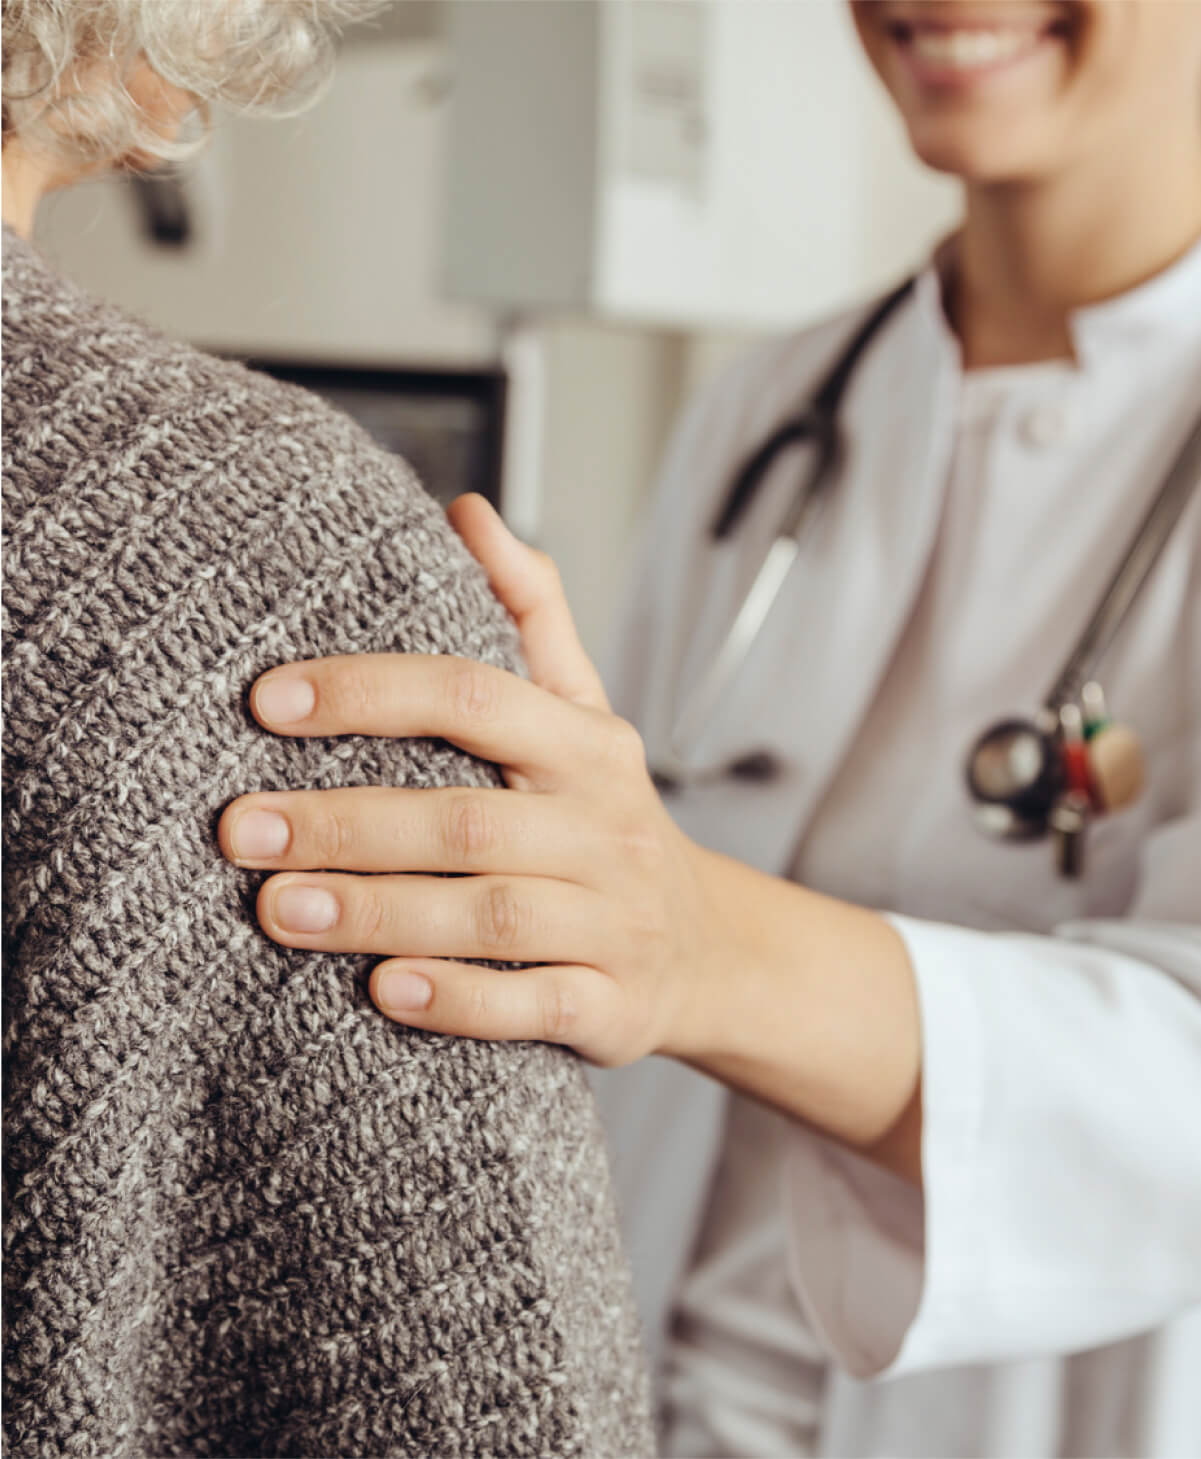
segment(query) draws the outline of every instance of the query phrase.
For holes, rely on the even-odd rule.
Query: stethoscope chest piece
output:
[[[996,723],[979,736],[968,753],[965,772],[977,826],[991,836],[1012,840],[1034,839],[1045,834],[1049,814],[1064,785],[1064,768],[1057,742],[1056,716],[1048,711],[1035,719],[1009,718]]]
[[[1068,879],[1083,874],[1085,835],[1094,817],[1126,808],[1140,795],[1145,778],[1141,745],[1133,729],[1109,722],[1101,687],[1091,681],[1082,687],[1080,705],[1069,699],[1055,710],[1047,706],[1032,719],[1012,718],[997,722],[977,739],[966,758],[965,775],[977,825],[989,835],[1008,840],[1037,839],[1049,834],[1053,838],[1057,870]]]

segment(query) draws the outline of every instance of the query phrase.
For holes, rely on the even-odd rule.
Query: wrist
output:
[[[920,1080],[920,1031],[915,979],[903,941],[889,922],[875,912],[820,895],[705,851],[700,870],[715,930],[679,1040],[668,1052],[717,1079],[781,1109],[860,1150],[874,1150],[913,1106]]]
[[[673,975],[668,982],[660,1035],[652,1052],[699,1066],[713,1044],[715,1030],[721,1022],[723,1001],[722,976],[729,954],[726,944],[726,930],[721,912],[723,896],[715,854],[681,834],[692,883],[691,906],[683,921],[690,930],[690,940],[677,950]]]
[[[703,925],[698,927],[695,950],[685,970],[668,1041],[659,1051],[712,1073],[727,1063],[740,1060],[761,1044],[760,1024],[774,997],[773,985],[780,976],[779,928],[792,909],[778,905],[778,893],[797,889],[709,849],[690,843],[700,907],[704,910]]]

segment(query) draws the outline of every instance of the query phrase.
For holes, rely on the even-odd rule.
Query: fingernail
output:
[[[380,1007],[385,1013],[396,1014],[424,1009],[430,1004],[433,991],[431,982],[421,975],[406,969],[392,969],[380,973],[377,979],[376,996]]]
[[[291,885],[280,890],[276,897],[274,910],[276,920],[283,930],[302,933],[313,933],[327,930],[335,925],[339,917],[339,905],[332,893],[316,887]]]
[[[260,718],[272,724],[288,724],[304,718],[313,712],[316,701],[315,689],[307,680],[282,676],[275,678],[267,678],[256,687],[254,695],[254,706]]]
[[[258,809],[246,812],[236,819],[232,829],[231,844],[235,857],[240,860],[255,860],[268,859],[280,856],[287,850],[291,836],[290,825],[284,817],[276,813]]]

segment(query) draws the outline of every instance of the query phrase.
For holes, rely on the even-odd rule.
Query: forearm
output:
[[[921,1179],[920,1023],[914,974],[902,939],[886,920],[875,913],[821,895],[701,849],[701,871],[725,928],[717,963],[698,978],[678,1056],[695,1067],[831,1135],[917,1184]]]

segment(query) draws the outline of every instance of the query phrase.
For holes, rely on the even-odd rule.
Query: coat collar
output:
[[[1085,368],[1114,355],[1119,351],[1162,340],[1166,335],[1196,339],[1201,328],[1201,238],[1169,265],[1137,286],[1113,297],[1073,311],[1067,320],[1076,360]],[[944,282],[953,259],[956,242],[954,234],[940,244],[916,281],[915,306],[927,331],[939,337],[953,360],[960,360],[959,344],[947,322],[943,305]]]
[[[1087,365],[1101,356],[1111,355],[1121,349],[1156,341],[1172,334],[1196,339],[1201,331],[1201,239],[1168,267],[1140,285],[1113,298],[1076,311],[1070,318],[1070,327],[1078,358]]]

